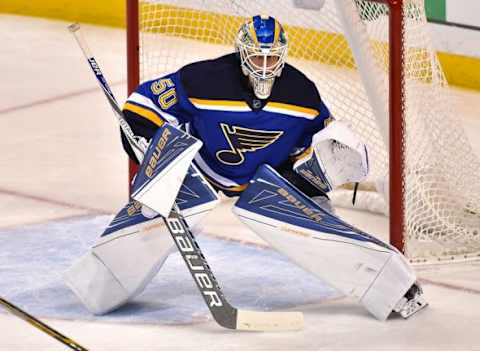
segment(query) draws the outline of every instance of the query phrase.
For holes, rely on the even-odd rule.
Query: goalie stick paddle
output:
[[[243,310],[235,308],[227,301],[194,236],[180,212],[178,207],[175,203],[169,215],[163,219],[182,257],[213,317],[218,324],[226,328],[239,330],[262,331],[277,331],[298,330],[303,328],[303,314],[299,312],[268,312]],[[141,162],[148,145],[145,139],[135,135],[125,119],[121,110],[98,64],[88,48],[85,40],[81,34],[79,23],[69,25],[69,29],[75,37],[112,108],[128,141],[134,150],[139,161]]]
[[[0,297],[0,304],[4,306],[8,311],[22,319],[38,329],[54,338],[70,348],[70,349],[78,351],[89,351],[77,343],[44,323],[6,300]]]

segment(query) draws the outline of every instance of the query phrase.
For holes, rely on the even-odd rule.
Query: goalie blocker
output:
[[[260,167],[247,189],[242,193],[233,210],[240,220],[277,250],[287,256],[301,267],[327,282],[346,295],[356,298],[370,313],[380,320],[386,320],[393,310],[406,318],[428,305],[422,297],[422,292],[416,281],[415,273],[405,258],[397,249],[366,233],[359,230],[326,211],[290,184],[269,166],[264,165]]]

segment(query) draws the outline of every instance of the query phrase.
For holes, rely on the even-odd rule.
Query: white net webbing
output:
[[[233,39],[239,26],[248,15],[267,14],[276,17],[286,28],[289,41],[289,54],[287,61],[301,69],[316,83],[322,97],[336,118],[347,122],[368,144],[371,168],[370,182],[385,183],[388,178],[388,102],[388,73],[389,67],[388,34],[388,7],[368,0],[312,0],[308,1],[276,0],[257,1],[245,0],[140,0],[140,80],[145,81],[173,71],[190,62],[211,58],[233,51]],[[403,30],[406,46],[404,61],[406,93],[404,107],[406,114],[406,169],[404,177],[407,234],[405,238],[407,256],[416,261],[432,261],[480,257],[480,162],[473,153],[449,99],[447,84],[428,36],[423,0],[408,0],[404,12],[405,26]]]

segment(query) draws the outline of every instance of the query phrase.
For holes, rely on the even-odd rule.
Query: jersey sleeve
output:
[[[189,122],[191,114],[189,110],[188,98],[183,94],[178,72],[156,79],[142,83],[128,98],[123,107],[123,112],[127,121],[135,135],[141,136],[149,140],[153,137],[157,129],[166,122],[176,126]],[[138,163],[130,146],[122,132],[122,143],[125,150],[130,157]]]
[[[315,109],[318,113],[306,126],[302,137],[299,143],[297,144],[292,156],[296,156],[298,154],[302,152],[311,145],[313,135],[323,129],[332,119],[331,113],[328,108],[322,100],[316,88],[314,88],[314,92],[316,95],[316,100],[317,100]]]

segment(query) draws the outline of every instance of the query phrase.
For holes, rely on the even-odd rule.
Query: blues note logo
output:
[[[225,137],[231,149],[217,151],[216,155],[217,159],[221,161],[222,163],[230,165],[238,165],[244,162],[245,158],[244,153],[249,152],[253,152],[267,147],[276,141],[283,133],[283,131],[275,131],[257,130],[235,126],[230,126],[220,122],[220,126]]]

